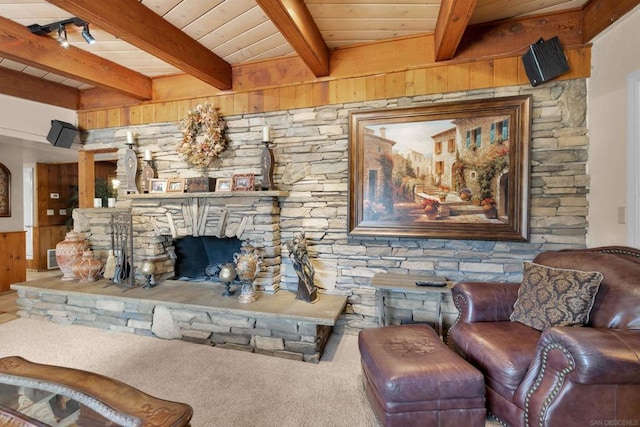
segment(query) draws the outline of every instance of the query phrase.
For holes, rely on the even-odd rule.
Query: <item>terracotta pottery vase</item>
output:
[[[435,207],[431,207],[433,208],[426,208],[425,210],[425,214],[426,214],[428,219],[431,220],[436,220],[438,217],[438,209]]]
[[[88,249],[83,252],[83,254],[81,258],[74,267],[75,272],[81,283],[85,283],[94,282],[103,270],[103,263],[97,259],[93,256],[93,252],[89,249]]]
[[[495,206],[491,205],[487,205],[483,206],[483,212],[488,219],[497,219],[497,210]]]
[[[57,264],[63,273],[62,280],[72,280],[76,279],[73,269],[75,265],[82,257],[84,251],[88,249],[88,245],[85,239],[80,236],[77,232],[71,231],[66,234],[65,240],[58,243],[55,250]]]

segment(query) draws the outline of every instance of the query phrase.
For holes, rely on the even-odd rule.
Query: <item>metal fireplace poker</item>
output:
[[[113,284],[126,289],[130,289],[136,287],[132,266],[133,254],[133,222],[132,215],[128,213],[115,213],[111,215],[111,221],[109,225],[109,233],[111,236],[111,244],[112,252],[115,257],[115,266],[114,275],[109,285]]]

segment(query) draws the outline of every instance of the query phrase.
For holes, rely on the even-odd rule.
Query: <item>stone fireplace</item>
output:
[[[96,256],[104,260],[110,248],[109,221],[112,213],[130,212],[133,219],[133,260],[134,270],[146,259],[153,260],[156,265],[155,282],[174,277],[177,257],[175,241],[187,237],[214,237],[223,241],[232,237],[241,241],[247,240],[255,247],[262,260],[262,269],[254,283],[256,290],[271,293],[279,291],[281,276],[281,248],[279,199],[286,196],[286,191],[252,191],[246,192],[192,193],[165,193],[139,194],[122,197],[117,209],[77,209],[74,213],[74,229],[86,235]],[[229,261],[234,256],[230,252]]]

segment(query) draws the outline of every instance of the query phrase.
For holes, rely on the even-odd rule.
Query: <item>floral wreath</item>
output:
[[[224,132],[226,128],[226,124],[219,111],[210,104],[198,105],[192,110],[188,112],[186,118],[182,121],[180,129],[183,135],[181,142],[177,145],[177,152],[182,155],[185,161],[194,167],[203,168],[208,168],[214,159],[221,152],[226,148],[226,141],[224,137]],[[200,133],[204,133],[203,137],[198,137]]]

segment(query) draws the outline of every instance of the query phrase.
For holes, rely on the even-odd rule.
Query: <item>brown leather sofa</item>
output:
[[[454,302],[459,311],[459,317],[448,332],[449,345],[483,373],[485,378],[487,409],[503,423],[512,426],[594,426],[619,425],[640,426],[640,251],[632,248],[611,246],[591,249],[545,252],[538,255],[532,262],[555,268],[601,272],[603,276],[586,324],[582,326],[556,326],[540,331],[519,322],[510,320],[520,287],[518,283],[459,282],[452,290]]]

